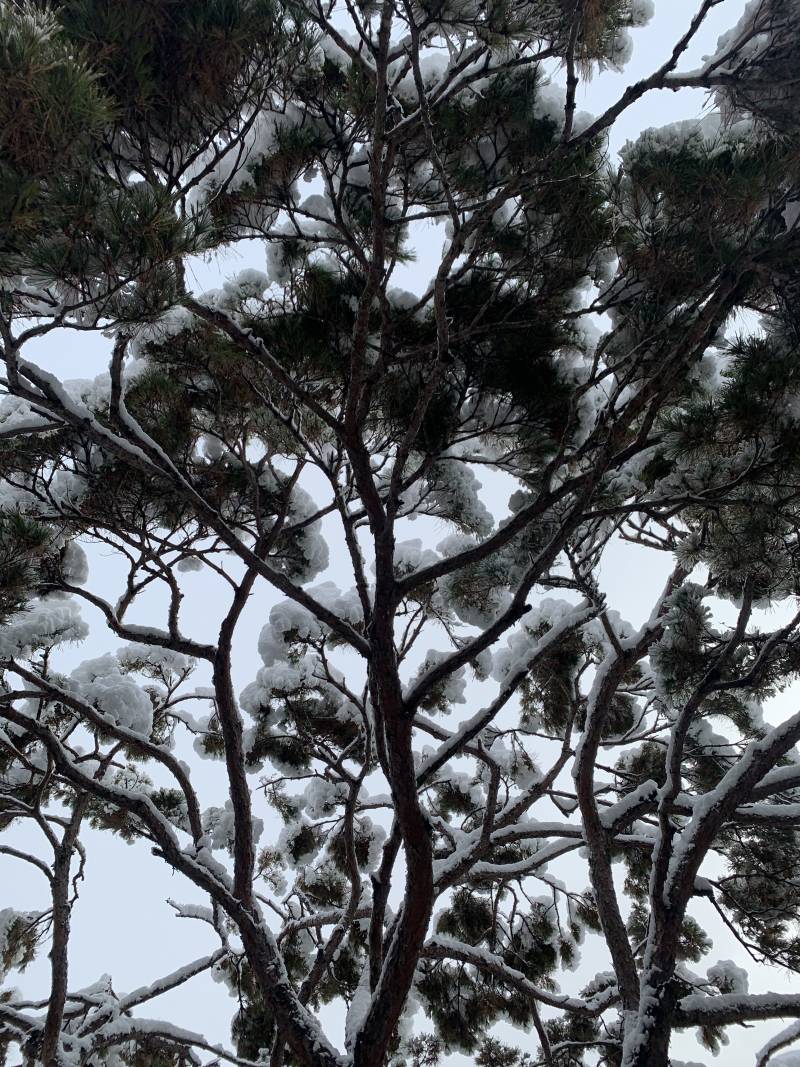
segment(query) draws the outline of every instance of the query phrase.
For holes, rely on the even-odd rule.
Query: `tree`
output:
[[[29,847],[0,843],[5,860],[30,864],[46,879],[52,903],[44,913],[0,911],[0,963],[9,970],[49,945],[51,987],[40,1003],[0,994],[0,1047],[18,1047],[25,1064],[184,1065],[205,1051],[231,1062],[311,1067],[433,1065],[455,1048],[484,1065],[667,1067],[672,1030],[696,1026],[712,1049],[737,1022],[800,1016],[800,995],[748,995],[746,970],[715,958],[697,908],[717,914],[754,962],[800,970],[800,718],[761,705],[792,684],[800,664],[798,204],[798,3],[755,0],[700,70],[681,74],[682,59],[718,0],[704,0],[666,62],[596,118],[576,113],[578,79],[625,62],[648,0],[545,0],[532,4],[462,0],[148,0],[0,0],[0,327],[5,373],[0,428],[0,660],[0,825],[25,829]],[[70,911],[93,864],[80,839],[87,826],[119,835],[207,897],[208,907],[174,907],[215,931],[215,951],[128,995],[69,985]],[[164,992],[211,968],[238,996],[233,1053],[140,1011]],[[668,562],[669,579],[641,628],[625,623],[601,589],[600,565],[621,540]],[[713,94],[707,118],[641,134],[612,165],[607,133],[644,94],[689,87]],[[43,369],[34,346],[52,335],[77,352],[90,331],[109,338],[109,372],[90,382]],[[200,294],[189,285],[194,263],[241,248],[267,262]],[[587,932],[600,936],[607,968],[566,995],[554,983]],[[253,603],[272,604],[257,647],[264,666],[237,697],[243,616]],[[447,232],[435,276],[414,296],[392,280],[435,229]],[[117,649],[64,669],[64,647],[90,634],[80,609],[104,624]],[[228,796],[202,796],[191,771],[198,756],[222,762]],[[343,1050],[322,1032],[317,1009],[335,1000],[348,1012]],[[117,559],[120,590],[92,576],[98,548]],[[200,640],[196,617],[221,605],[216,640]],[[507,509],[488,509],[479,482],[511,495]],[[797,1022],[764,1048],[761,1063],[800,1035]],[[206,593],[194,604],[186,572],[200,569]],[[491,1028],[502,1019],[520,1030],[508,1045]],[[263,830],[267,805],[284,824],[279,836]],[[408,1027],[416,1003],[430,1022],[426,1032]],[[332,558],[347,582],[320,581]]]

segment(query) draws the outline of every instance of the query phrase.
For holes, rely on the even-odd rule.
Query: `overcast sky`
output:
[[[165,898],[174,896],[181,903],[199,899],[185,880],[151,857],[145,845],[131,847],[108,835],[84,831],[88,854],[87,875],[73,916],[70,989],[80,988],[97,980],[104,970],[112,973],[116,992],[125,992],[217,947],[213,937],[201,923],[176,919]],[[623,74],[603,73],[579,89],[578,108],[598,114],[619,97],[627,84],[653,71],[667,56],[697,7],[686,0],[658,0],[652,24],[634,32],[634,56]],[[610,606],[637,625],[647,618],[666,571],[667,561],[628,545],[611,549],[602,575]],[[230,1019],[237,1005],[206,975],[154,1002],[146,1014],[159,1014],[176,1024],[202,1031],[209,1040],[228,1043]],[[648,94],[626,112],[613,129],[611,147],[615,151],[645,128],[685,118],[699,118],[707,107],[705,93],[693,90]],[[63,331],[38,345],[34,358],[64,378],[90,378],[105,369],[109,342],[101,337]],[[251,599],[239,633],[235,665],[239,687],[251,681],[260,665],[255,642],[274,600],[262,582],[259,594]],[[0,905],[24,910],[47,906],[44,879],[25,865],[0,858]],[[216,630],[216,586],[206,573],[181,575],[188,608],[186,630],[194,638],[213,640]],[[417,261],[398,268],[395,284],[420,294],[426,287],[441,248],[441,231],[431,227],[419,231]],[[704,54],[713,51],[718,35],[740,18],[744,0],[726,0],[713,10],[702,32],[680,65],[683,71],[698,66]],[[722,1061],[735,1067],[752,1063],[754,1052],[780,1023],[733,1032],[734,1047],[723,1053]],[[717,921],[706,901],[699,901],[693,912],[714,938],[713,958],[741,959],[741,950]],[[221,765],[206,761],[192,771],[204,806],[224,803],[225,783]],[[59,666],[65,668],[119,646],[120,642],[99,625],[85,645],[67,650]],[[100,582],[110,599],[117,598],[119,577],[115,561],[97,547],[91,551],[92,589]],[[608,963],[596,945],[587,944],[576,975],[566,975],[562,984],[571,993]],[[41,995],[50,978],[46,953],[24,974],[13,973],[9,980],[31,995]],[[190,274],[200,291],[221,282],[219,263],[196,264]],[[711,1061],[691,1034],[674,1038],[674,1053],[688,1060]],[[508,487],[500,481],[483,486],[485,501],[495,511],[506,512]],[[331,570],[316,581],[330,578],[347,589],[353,582],[332,540]],[[786,991],[790,985],[780,971],[761,972],[750,989]],[[248,242],[253,259],[229,259],[226,270],[264,266],[263,253]],[[419,522],[406,535],[440,540],[445,531],[431,523]],[[341,1020],[328,1013],[331,1038],[341,1044]],[[278,821],[270,813],[264,843]],[[575,870],[553,867],[553,873],[563,878]],[[454,1055],[448,1062],[463,1065],[472,1061]],[[137,613],[130,621],[147,621]]]

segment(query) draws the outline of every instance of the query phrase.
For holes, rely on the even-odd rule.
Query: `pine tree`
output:
[[[671,1035],[691,1027],[713,1051],[737,1024],[800,1015],[800,995],[748,994],[748,970],[800,972],[800,718],[775,701],[800,672],[800,151],[798,93],[800,3],[754,0],[699,70],[680,72],[716,0],[704,0],[666,62],[596,118],[576,110],[580,81],[625,65],[649,0],[328,0],[0,0],[0,343],[4,365],[0,422],[0,858],[32,865],[47,878],[46,910],[0,910],[0,978],[48,952],[51,983],[39,1002],[0,990],[0,1052],[48,1067],[181,1067],[208,1055],[249,1067],[434,1067],[458,1051],[484,1067],[669,1067]],[[88,828],[119,836],[208,900],[177,914],[211,925],[218,948],[126,995],[106,977],[84,991],[70,984],[70,918],[95,859],[81,844]],[[229,1051],[191,1031],[145,1013],[158,996],[209,970],[237,997]],[[600,569],[621,542],[670,575],[639,629],[620,617]],[[707,91],[707,117],[644,132],[613,159],[608,134],[637,99],[685,87]],[[396,284],[426,244],[444,239],[436,271],[411,294]],[[85,334],[107,338],[108,371],[93,380],[80,378]],[[241,687],[248,615],[260,611],[257,676]],[[737,938],[749,968],[715,957],[713,923]],[[197,760],[219,762],[227,792],[198,788]],[[343,1040],[324,1032],[319,1010],[332,1003],[346,1016]],[[800,1037],[796,1022],[766,1043],[759,1064]],[[596,975],[579,962],[585,937],[606,962]],[[216,263],[221,286],[204,292],[191,279]],[[59,374],[41,365],[46,340],[60,346]],[[115,560],[118,590],[95,568],[100,555]],[[71,644],[96,654],[70,669]]]

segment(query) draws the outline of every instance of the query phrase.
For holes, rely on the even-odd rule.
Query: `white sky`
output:
[[[142,845],[129,846],[105,833],[83,832],[88,854],[87,874],[72,919],[71,990],[95,982],[103,971],[110,971],[118,994],[133,989],[217,947],[214,937],[202,923],[176,919],[165,898],[202,902],[181,876],[175,876]],[[598,114],[620,96],[626,85],[650,72],[667,57],[697,7],[686,0],[658,0],[651,25],[634,31],[634,56],[622,74],[603,73],[579,88],[578,109]],[[619,544],[608,551],[602,575],[610,606],[637,625],[649,615],[653,599],[663,583],[667,561],[647,551]],[[208,1040],[229,1043],[229,1023],[237,1004],[205,974],[154,1002],[146,1013],[204,1033]],[[645,127],[700,116],[706,107],[705,93],[694,90],[648,94],[624,114],[614,127],[611,144],[614,152]],[[109,343],[103,337],[63,332],[40,343],[30,356],[65,378],[89,378],[105,370]],[[213,640],[217,630],[216,588],[206,572],[181,575],[185,593],[186,633],[199,639]],[[260,592],[251,599],[240,627],[235,662],[236,681],[240,687],[252,680],[260,664],[256,649],[257,636],[275,599],[262,583]],[[44,879],[29,867],[0,857],[0,905],[24,910],[47,906]],[[718,36],[740,17],[745,0],[724,0],[710,15],[704,29],[679,66],[681,70],[693,69],[714,47]],[[394,284],[421,293],[437,261],[442,235],[430,227],[420,232],[417,262],[398,268]],[[721,1058],[728,1067],[750,1064],[767,1035],[780,1029],[780,1022],[731,1031],[732,1045]],[[714,938],[711,960],[730,958],[746,965],[740,948],[720,925],[707,902],[699,900],[692,912]],[[193,774],[203,806],[224,803],[226,788],[221,764],[194,761]],[[91,587],[115,600],[120,577],[115,561],[104,551],[93,549]],[[67,650],[59,666],[69,667],[121,644],[100,625],[82,646]],[[572,992],[608,963],[598,945],[587,940],[577,974],[564,976],[563,989]],[[44,953],[24,974],[13,973],[10,980],[32,997],[48,989],[49,963]],[[789,991],[792,982],[780,970],[760,971],[750,990]],[[712,1058],[689,1034],[674,1037],[675,1056],[707,1062]],[[353,581],[333,543],[330,570],[316,581],[331,579],[347,589]],[[213,263],[197,264],[193,272],[199,290],[220,284],[219,266]],[[508,492],[499,482],[483,486],[486,504],[500,512],[506,509]],[[421,520],[406,535],[440,540],[445,531]],[[263,265],[263,256],[248,242],[252,258],[231,259],[227,269]],[[332,1039],[341,1045],[341,1019],[330,1009],[325,1015]],[[524,1047],[535,1049],[535,1037],[516,1035]],[[279,820],[269,812],[265,843]],[[581,880],[574,888],[583,889],[587,880],[574,863],[572,870]],[[455,1055],[446,1062],[454,1066],[473,1062]],[[146,616],[134,613],[130,621],[147,621]],[[563,878],[570,867],[551,870]]]

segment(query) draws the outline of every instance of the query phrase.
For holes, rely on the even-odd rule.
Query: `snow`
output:
[[[220,155],[216,143],[200,156],[187,176],[189,182],[194,183],[187,197],[187,202],[191,209],[199,212],[220,188],[232,192],[253,186],[253,172],[260,162],[276,148],[280,131],[302,125],[304,113],[295,104],[287,103],[282,111],[261,110],[255,117],[250,128],[243,136],[231,138],[230,143]]]
[[[782,215],[786,229],[790,230],[795,227],[800,219],[800,200],[794,199],[787,202]]]
[[[47,416],[36,413],[32,408],[29,402],[14,396],[4,396],[0,401],[0,434],[4,435],[12,431],[35,430],[42,426],[50,424],[51,420]]]
[[[248,299],[260,299],[270,284],[270,279],[264,272],[250,268],[241,271],[231,279],[226,280],[221,288],[209,290],[198,297],[198,302],[210,308],[226,312],[236,312]]]
[[[110,653],[100,657],[85,661],[72,672],[71,678],[77,685],[77,692],[86,702],[94,705],[114,723],[142,736],[149,737],[153,723],[153,706],[148,694],[131,679],[122,673],[119,659]]]
[[[423,547],[421,539],[416,538],[396,543],[394,551],[394,569],[398,578],[405,577],[423,568],[438,562],[439,556],[437,552]]]
[[[214,921],[214,913],[211,908],[194,904],[180,904],[174,901],[168,901],[175,910],[177,915],[182,918],[190,918],[195,919],[209,923],[213,925]]]
[[[4,981],[6,970],[18,966],[23,960],[25,949],[24,943],[18,942],[16,948],[12,951],[10,941],[11,931],[14,925],[20,920],[27,925],[38,917],[36,913],[22,913],[9,908],[0,909],[0,982]],[[4,967],[4,958],[7,962]]]
[[[430,950],[430,955],[443,955],[469,962],[494,974],[503,975],[510,984],[519,989],[524,989],[527,995],[548,1005],[573,1010],[591,1009],[592,1002],[557,993],[557,987],[548,989],[539,987],[527,979],[522,972],[508,965],[502,957],[486,949],[467,944],[449,936],[438,934],[426,941],[425,949]]]
[[[262,630],[258,640],[258,651],[265,665],[269,666],[286,659],[291,637],[295,636],[301,640],[316,640],[322,636],[322,627],[309,610],[289,599],[278,603],[270,611],[269,622]]]
[[[641,132],[635,141],[628,141],[619,152],[625,170],[630,170],[637,157],[654,152],[673,151],[679,148],[694,147],[698,152],[704,151],[707,142],[715,140],[720,136],[721,120],[718,112],[712,112],[698,118],[681,120],[658,127],[648,127]]]
[[[758,787],[758,792],[762,795],[783,791],[785,789],[800,786],[800,764],[796,753],[790,753],[791,763],[785,766],[774,768],[764,775]]]
[[[202,571],[204,567],[203,559],[195,556],[187,556],[177,562],[176,569],[180,572],[185,573]]]
[[[305,788],[302,800],[304,811],[310,819],[315,820],[331,814],[347,797],[349,790],[347,784],[341,781],[336,782],[320,777],[314,777]]]
[[[640,804],[655,800],[658,792],[657,782],[649,780],[640,785],[629,793],[618,802],[603,810],[600,816],[601,821],[604,827],[611,829],[617,824],[622,824],[625,820]]]
[[[151,674],[155,672],[162,672],[166,674],[181,674],[188,670],[194,661],[184,654],[171,649],[149,644],[136,642],[127,644],[119,648],[116,654],[120,666],[128,670],[135,670],[145,674]]]
[[[428,475],[430,489],[422,509],[426,513],[448,520],[462,529],[469,530],[481,536],[487,536],[495,526],[493,516],[480,499],[479,494],[481,484],[469,465],[456,456],[444,455],[432,466]]]
[[[437,690],[441,689],[442,708],[437,701],[437,710],[450,710],[449,705],[466,703],[466,669],[462,667],[448,673],[438,685]],[[403,695],[405,700],[417,686],[425,683],[426,677],[437,668],[449,660],[451,653],[431,649],[427,651],[417,673],[404,688]]]
[[[372,1003],[372,997],[370,991],[370,978],[369,967],[365,967],[348,1009],[345,1024],[345,1046],[349,1051],[354,1047],[357,1036],[363,1026]]]
[[[501,648],[494,654],[492,675],[498,682],[505,682],[521,671],[529,671],[547,650],[573,628],[589,622],[594,612],[593,606],[586,600],[577,605],[564,600],[545,598],[524,617],[523,626],[508,638],[506,648]],[[536,631],[543,626],[548,627],[543,635],[536,637]]]
[[[271,667],[277,663],[284,663],[293,644],[320,640],[327,630],[307,608],[291,600],[282,600],[271,609],[268,623],[262,628],[258,642],[258,650],[265,666]],[[363,613],[355,589],[343,594],[335,584],[329,581],[310,588],[306,592],[323,606],[343,620],[356,625],[363,623]]]
[[[483,628],[494,622],[510,603],[511,594],[508,588],[508,575],[502,573],[497,561],[490,558],[483,562],[473,565],[461,572],[457,571],[445,576],[439,583],[439,590],[448,605],[462,621],[468,625]],[[455,556],[476,546],[479,542],[473,535],[464,533],[452,533],[437,544],[436,549],[444,558]]]
[[[448,56],[440,52],[425,53],[420,59],[419,64],[422,83],[427,91],[435,93],[438,86],[445,82],[450,64],[450,60]],[[402,78],[397,79],[396,75],[407,66],[405,57],[392,63],[390,69],[390,75],[395,77],[393,90],[399,99],[412,105],[417,103],[419,99],[413,70],[408,70]]]
[[[723,71],[727,68],[718,65],[719,62],[751,28],[756,17],[764,6],[763,0],[749,0],[737,24],[728,30],[719,37],[714,53],[703,57],[704,66],[715,65],[715,72]],[[741,49],[737,51],[737,58],[751,57],[757,52],[760,45],[764,43],[766,35],[758,34]]]
[[[104,372],[91,379],[75,379],[65,380],[63,384],[65,390],[74,401],[97,413],[105,413],[108,409],[111,391],[111,379],[108,372]]]
[[[236,275],[232,282],[225,283],[236,290],[241,298],[254,298],[261,297],[269,284],[269,280],[264,272],[251,268],[245,268]]]
[[[295,841],[298,836],[310,828],[311,824],[304,816],[286,824],[280,832],[276,846],[277,851],[282,855],[287,865],[294,869],[303,869],[315,855],[316,847],[315,843],[316,837],[312,834],[308,835],[309,844],[304,852],[298,855],[294,855]]]
[[[708,980],[714,984],[724,993],[734,993],[747,994],[749,986],[749,979],[746,970],[739,966],[731,960],[721,960],[707,969]]]
[[[148,344],[161,344],[187,330],[191,329],[195,324],[194,315],[184,307],[179,305],[167,309],[153,322],[140,327],[130,340],[128,347],[129,354],[136,361],[145,355]],[[131,369],[126,368],[129,374]]]
[[[800,1040],[800,1021],[795,1021],[769,1039],[756,1055],[755,1067],[764,1067],[768,1062],[779,1067],[800,1067],[800,1050],[793,1051],[777,1056],[773,1055],[783,1048]]]
[[[202,822],[207,841],[212,849],[226,849],[232,856],[234,851],[235,831],[235,819],[232,802],[226,799],[224,807],[209,807],[202,813]],[[252,820],[252,831],[253,845],[257,845],[263,833],[264,825],[263,820],[254,816]]]
[[[63,577],[70,585],[83,586],[88,579],[89,573],[88,558],[85,551],[77,541],[73,540],[68,543],[63,552],[61,561]]]
[[[390,287],[386,293],[386,299],[391,306],[399,310],[407,310],[419,303],[419,297],[414,293],[395,287]]]
[[[56,376],[25,360],[19,359],[20,371],[32,382],[44,392],[53,396],[60,409],[71,421],[85,424],[90,427],[96,440],[112,443],[116,449],[126,454],[130,460],[135,460],[140,465],[144,464],[147,469],[152,469],[152,463],[146,452],[126,439],[116,435],[96,419],[91,411],[84,403],[72,396],[66,385]],[[166,460],[167,465],[171,467],[171,461],[129,416],[121,403],[119,414],[121,418],[134,429],[138,431],[139,438],[144,440]],[[71,472],[59,472],[71,479]]]
[[[633,0],[630,10],[631,25],[638,27],[646,25],[653,17],[655,13],[655,5],[654,0]]]
[[[714,788],[698,797],[693,807],[692,817],[683,830],[673,850],[664,889],[666,900],[680,880],[684,869],[692,862],[693,850],[702,831],[707,824],[707,820],[713,817],[746,777],[752,774],[758,760],[769,751],[772,763],[794,746],[800,733],[800,712],[785,720],[781,725],[770,730],[759,740],[751,742]]]
[[[89,628],[81,617],[80,610],[74,600],[45,596],[31,601],[24,610],[14,615],[0,630],[0,656],[7,657],[26,655],[36,650],[69,642],[81,641],[88,636]]]

